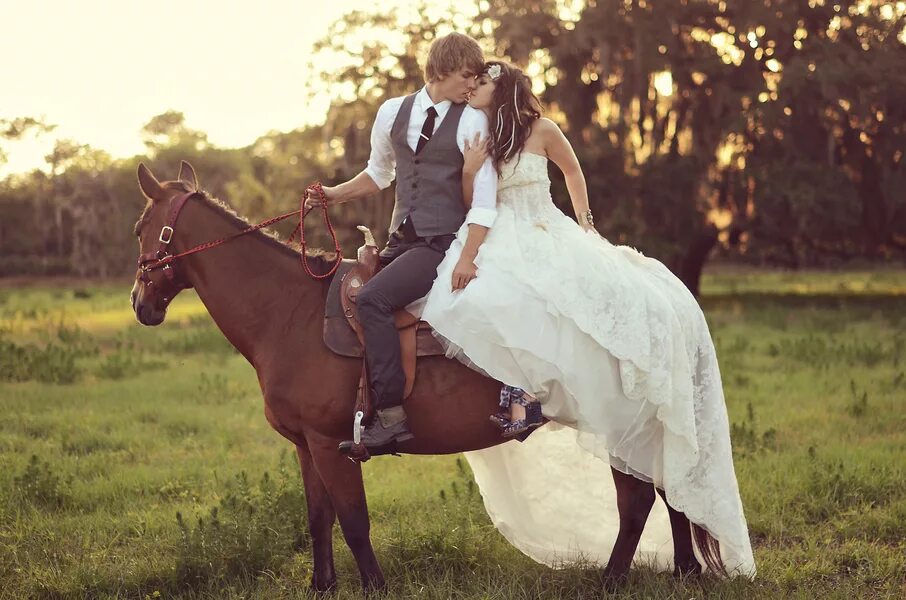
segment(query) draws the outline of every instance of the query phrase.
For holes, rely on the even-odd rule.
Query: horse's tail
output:
[[[719,541],[701,526],[694,523],[691,523],[694,544],[704,560],[708,568],[713,572],[728,576],[728,573],[721,557]]]

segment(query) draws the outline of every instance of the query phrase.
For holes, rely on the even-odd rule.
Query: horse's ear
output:
[[[144,163],[140,163],[137,172],[140,189],[145,197],[153,201],[161,200],[164,196],[163,189],[158,181]]]
[[[179,180],[187,184],[192,191],[198,191],[197,177],[193,167],[187,161],[181,161],[178,177]]]

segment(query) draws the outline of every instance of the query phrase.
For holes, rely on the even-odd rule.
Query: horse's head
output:
[[[190,286],[187,282],[177,279],[170,265],[161,268],[147,269],[148,265],[174,252],[168,245],[173,234],[171,215],[174,203],[198,191],[197,177],[191,165],[182,161],[177,180],[160,183],[142,162],[138,168],[138,179],[140,188],[147,201],[145,208],[135,226],[135,234],[138,238],[140,250],[139,265],[131,295],[132,304],[137,320],[144,325],[154,326],[163,322],[168,305],[180,290]]]

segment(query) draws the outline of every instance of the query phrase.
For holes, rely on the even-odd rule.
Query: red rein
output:
[[[139,260],[140,269],[145,273],[162,268],[167,268],[177,259],[218,246],[251,232],[258,230],[295,215],[301,215],[299,224],[290,235],[289,242],[293,242],[296,232],[300,232],[301,261],[305,272],[314,279],[326,279],[334,274],[342,261],[342,252],[335,232],[328,216],[326,197],[321,182],[316,182],[308,187],[302,197],[299,209],[267,220],[223,238],[201,244],[183,252],[173,255],[166,254],[166,247],[172,238],[173,230],[181,208],[188,196],[181,198],[168,223],[163,229],[160,236],[161,247],[156,254],[142,255]],[[328,272],[320,275],[313,272],[307,261],[304,223],[306,217],[313,207],[305,210],[305,201],[310,194],[317,194],[321,202],[325,223],[332,238],[337,256],[336,261]],[[170,230],[165,240],[164,236],[166,229]]]
[[[302,215],[300,221],[298,228],[291,233],[289,240],[291,243],[294,238],[297,230],[300,234],[301,257],[303,268],[310,277],[317,279],[326,279],[334,274],[342,261],[342,254],[338,239],[328,215],[326,195],[320,182],[315,182],[307,188],[302,197],[300,211]],[[315,274],[308,265],[306,254],[306,248],[304,222],[305,218],[310,210],[303,212],[306,199],[311,192],[317,194],[321,202],[325,224],[332,238],[337,256],[336,261],[329,271],[325,274],[321,275]]]

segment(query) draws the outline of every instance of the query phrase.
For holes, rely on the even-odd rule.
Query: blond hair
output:
[[[438,80],[464,68],[474,71],[476,75],[484,71],[485,63],[483,53],[478,43],[472,38],[463,34],[454,32],[436,39],[431,43],[425,67],[425,80],[430,83]]]

